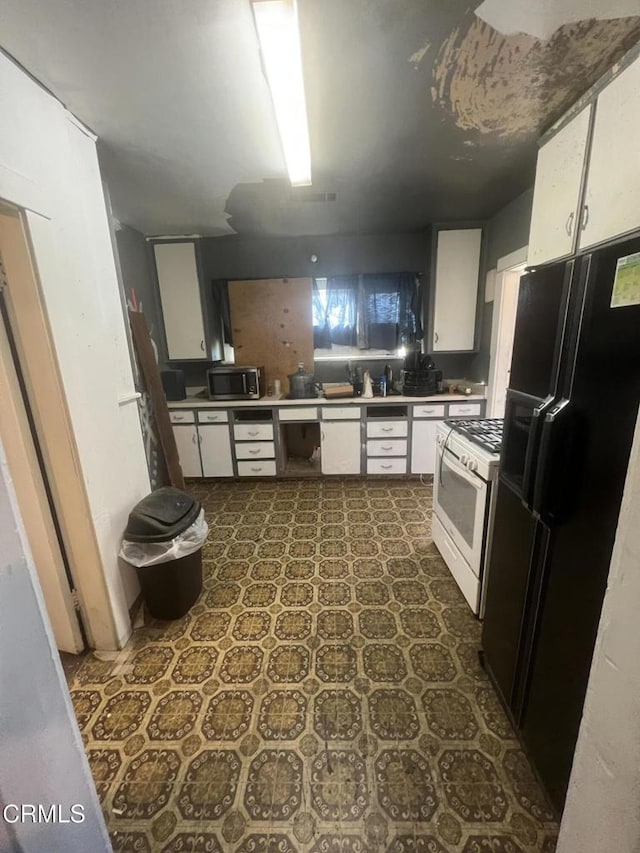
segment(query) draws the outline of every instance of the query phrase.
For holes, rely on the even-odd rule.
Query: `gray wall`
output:
[[[71,804],[84,806],[85,822],[64,824],[5,823],[0,814],[0,851],[32,853],[107,853],[111,848],[50,627],[31,557],[27,550],[3,450],[0,446],[0,685],[0,805],[15,804],[60,805],[63,817],[68,818]]]
[[[164,357],[164,337],[161,314],[159,295],[151,270],[149,248],[144,236],[138,231],[128,226],[124,226],[116,232],[116,240],[125,296],[128,303],[132,303],[132,290],[134,290],[138,304],[141,305],[150,330],[151,336],[157,347],[162,361]]]
[[[528,244],[533,194],[533,188],[530,188],[504,207],[489,220],[486,227],[486,241],[485,266],[481,276],[480,309],[482,313],[480,342],[479,351],[470,364],[470,379],[477,381],[484,381],[488,380],[493,309],[494,302],[484,303],[484,284],[487,272],[495,267],[498,259]]]
[[[203,239],[201,243],[205,279],[242,279],[280,277],[320,277],[344,274],[399,272],[403,271],[428,273],[430,236],[428,231],[399,234],[310,236],[291,238],[257,238],[234,236]],[[448,376],[463,376],[467,373],[473,356],[439,356],[436,364]],[[345,377],[344,363],[315,362],[315,374],[319,381],[334,381]],[[363,362],[359,363],[365,369],[371,369],[374,375],[382,373],[384,361]],[[403,361],[391,359],[390,363],[397,373]],[[319,258],[315,264],[309,261],[313,253]]]

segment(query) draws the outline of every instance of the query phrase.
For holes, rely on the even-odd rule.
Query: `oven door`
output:
[[[472,473],[448,450],[439,449],[434,481],[434,509],[435,513],[475,575],[479,578],[482,560],[487,498],[487,484],[477,475]]]

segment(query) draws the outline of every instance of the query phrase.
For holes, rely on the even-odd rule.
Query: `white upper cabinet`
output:
[[[579,225],[579,215],[580,193],[584,159],[587,145],[591,105],[589,105],[540,148],[538,156],[529,241],[528,261],[529,265],[537,265],[572,254],[576,230]]]
[[[640,58],[634,61],[598,95],[583,209],[580,226],[580,249],[584,248],[640,228]]]
[[[205,335],[195,243],[191,242],[154,243],[154,250],[167,346],[169,360],[193,360],[206,358]]]
[[[453,352],[474,351],[477,303],[482,232],[481,228],[442,229],[437,232],[433,309],[433,326],[430,352]]]

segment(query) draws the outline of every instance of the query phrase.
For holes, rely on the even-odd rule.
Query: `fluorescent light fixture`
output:
[[[291,186],[311,185],[311,165],[309,136],[302,69],[302,64],[296,0],[251,0],[255,23],[262,54],[263,65],[270,89]]]

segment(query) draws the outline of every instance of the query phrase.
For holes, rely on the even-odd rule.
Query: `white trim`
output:
[[[141,393],[137,392],[127,392],[129,393],[122,394],[118,396],[118,405],[122,406],[135,401],[141,399]]]
[[[98,137],[85,125],[75,116],[67,110],[65,110],[65,114],[68,121],[75,126],[88,137],[93,141],[96,142]]]
[[[496,266],[496,269],[498,273],[527,262],[528,256],[528,246],[525,246],[498,259]]]
[[[500,347],[504,345],[504,337],[510,334],[515,318],[517,303],[514,304],[512,292],[507,293],[508,285],[513,277],[510,273],[519,273],[518,278],[524,271],[529,247],[525,246],[499,259],[497,263],[497,268],[491,335],[489,372],[487,382],[487,401],[486,416],[490,418],[502,417],[504,413],[501,406],[496,405],[498,373],[500,358],[498,358]],[[510,354],[502,353],[504,357],[510,358]]]

